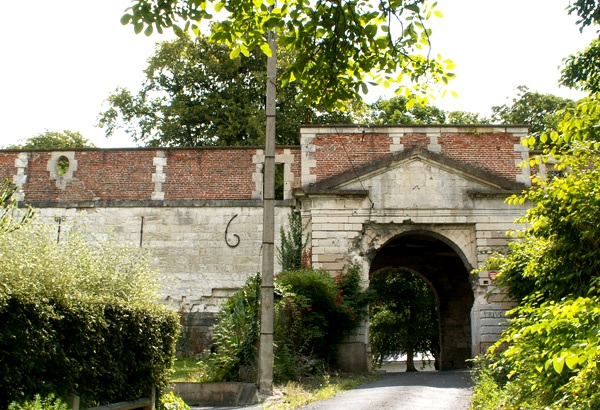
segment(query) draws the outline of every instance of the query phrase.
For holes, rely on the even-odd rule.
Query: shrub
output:
[[[67,404],[63,402],[60,398],[56,398],[53,393],[46,397],[42,397],[37,393],[32,400],[27,400],[20,402],[13,402],[8,405],[8,410],[68,410]]]
[[[260,318],[260,286],[261,282],[260,275],[258,274],[248,278],[246,285],[232,295],[223,305],[218,317],[218,321],[213,333],[214,343],[213,347],[214,353],[210,356],[208,364],[211,381],[240,381],[240,367],[256,368],[257,345],[259,340]]]
[[[303,244],[302,230],[303,232],[302,224],[301,213],[293,210],[288,216],[289,229],[287,233],[283,226],[280,228],[281,238],[281,246],[277,250],[277,257],[283,271],[293,270],[302,268],[302,257],[306,242],[308,241],[308,236]]]
[[[23,209],[25,210],[20,210],[17,206],[17,202],[13,195],[17,190],[17,188],[14,184],[10,183],[8,179],[5,179],[0,186],[0,233],[6,232],[10,232],[19,228],[20,226],[25,224],[33,215],[33,210],[29,207]]]
[[[509,325],[491,351],[498,351],[488,366],[491,372],[502,376],[495,379],[503,386],[502,405],[511,408],[534,409],[591,409],[600,408],[600,394],[597,386],[600,375],[598,360],[600,349],[600,294],[598,290],[600,266],[599,250],[600,226],[600,162],[598,158],[599,143],[572,142],[562,147],[567,154],[555,166],[568,172],[549,181],[539,180],[536,186],[519,197],[513,197],[510,201],[522,203],[528,199],[534,204],[520,221],[527,225],[519,234],[520,241],[512,243],[507,254],[488,260],[488,268],[492,265],[499,270],[497,283],[505,288],[520,304],[510,312]],[[487,408],[476,386],[474,400],[482,403],[480,408]],[[600,108],[596,105],[593,112],[600,113]],[[571,123],[565,119],[562,127]]]
[[[173,392],[171,392],[162,395],[159,399],[157,407],[157,410],[190,410],[190,408],[180,397],[176,396]]]
[[[294,350],[303,354],[310,354],[330,364],[335,357],[337,343],[357,327],[361,317],[366,313],[364,308],[368,303],[367,297],[360,289],[360,277],[358,268],[353,265],[346,275],[333,278],[326,270],[309,268],[298,270],[282,272],[279,276],[278,283],[282,290],[282,296],[284,303],[281,313],[287,312],[287,321],[292,322],[296,319],[300,319],[298,334],[295,338]],[[284,331],[284,338],[290,341],[291,332]]]
[[[360,288],[360,272],[358,266],[352,266],[345,275],[334,278],[324,270],[305,269],[282,272],[276,279],[276,299],[274,315],[275,369],[274,378],[279,381],[292,380],[324,370],[335,358],[336,344],[357,327],[366,311],[369,293]],[[248,279],[246,285],[232,296],[223,306],[219,316],[219,321],[214,330],[215,351],[208,360],[212,381],[240,381],[240,369],[256,369],[260,310],[260,274]]]
[[[175,343],[179,327],[177,315],[158,303],[156,275],[150,268],[149,256],[134,248],[119,246],[109,242],[93,247],[74,233],[62,235],[60,244],[56,243],[56,231],[43,223],[33,220],[19,229],[0,233],[0,258],[5,262],[0,273],[0,339],[0,408],[6,407],[8,402],[39,394],[79,394],[85,404],[106,403],[140,397],[145,390],[153,386],[165,387],[175,354]]]

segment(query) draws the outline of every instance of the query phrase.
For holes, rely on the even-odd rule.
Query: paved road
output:
[[[302,408],[308,410],[390,410],[394,409],[403,410],[468,410],[471,393],[471,380],[469,371],[459,371],[455,372],[428,372],[406,373],[388,373],[384,375],[377,381],[365,384],[356,389],[345,392],[329,399],[313,403]]]
[[[364,384],[355,389],[341,393],[332,398],[312,403],[301,409],[308,410],[427,410],[467,410],[472,391],[470,373],[466,371],[440,372],[429,371],[412,373],[400,372],[382,374],[377,381]],[[262,405],[242,407],[192,407],[192,410],[204,410],[208,409],[231,410],[235,409],[252,410],[261,410]]]

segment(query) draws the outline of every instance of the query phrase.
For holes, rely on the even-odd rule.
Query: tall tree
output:
[[[485,117],[481,117],[479,113],[470,112],[466,111],[452,111],[447,113],[446,123],[454,125],[468,125],[489,124],[490,120]]]
[[[571,55],[565,59],[561,77],[561,84],[575,89],[584,90],[594,93],[600,92],[600,73],[598,69],[600,65],[600,40],[597,39],[592,41],[588,47],[584,51]]]
[[[190,29],[198,33],[201,19],[213,19],[210,7],[224,18],[213,22],[211,39],[226,44],[231,50],[230,56],[234,58],[241,54],[248,57],[254,49],[260,49],[267,55],[272,55],[265,34],[270,30],[277,31],[277,43],[284,48],[293,50],[298,55],[281,75],[284,83],[299,81],[300,98],[309,104],[322,103],[327,107],[344,108],[344,101],[354,100],[367,91],[370,82],[388,85],[396,84],[399,90],[411,95],[431,92],[433,87],[446,83],[454,76],[450,72],[454,63],[439,56],[431,57],[429,52],[431,30],[424,25],[432,15],[442,16],[435,6],[423,0],[386,0],[376,3],[365,0],[320,0],[315,2],[288,0],[275,3],[271,0],[260,1],[234,0],[213,0],[200,2],[195,0],[135,0],[121,20],[123,24],[132,24],[135,32],[149,35],[155,30],[162,32],[166,27],[180,34]]]
[[[373,123],[378,124],[444,124],[446,121],[446,112],[432,105],[425,105],[420,103],[408,104],[409,100],[404,96],[396,96],[389,99],[381,99],[370,105],[371,114]]]
[[[370,288],[374,293],[375,302],[370,307],[370,342],[375,359],[380,362],[388,357],[396,357],[405,353],[407,359],[407,371],[416,371],[413,358],[417,354],[432,354],[437,360],[439,349],[439,330],[437,301],[434,294],[425,281],[409,271],[401,269],[390,269],[375,273],[370,280]]]
[[[137,141],[149,146],[197,146],[214,145],[227,146],[264,144],[265,132],[265,100],[266,56],[258,50],[251,52],[248,57],[242,55],[232,60],[227,46],[211,42],[202,36],[192,39],[185,35],[173,41],[158,43],[155,53],[149,60],[141,90],[136,95],[125,89],[119,89],[108,97],[106,110],[99,114],[99,126],[104,127],[107,137],[113,134],[116,129],[122,128]],[[328,112],[324,107],[310,108],[295,98],[298,93],[296,82],[280,88],[277,105],[278,112],[277,143],[282,144],[298,144],[298,124],[349,123],[353,121],[351,110]],[[281,70],[295,57],[288,52],[280,53]]]
[[[60,132],[46,130],[43,133],[37,134],[25,140],[20,144],[9,145],[5,148],[10,149],[62,149],[85,148],[93,148],[96,146],[77,131],[75,132],[67,130]]]
[[[598,78],[600,69],[591,65],[580,73],[570,69],[563,72],[563,78],[578,74],[574,81],[580,89],[591,92],[589,96],[579,101],[575,107],[565,109],[555,129],[544,130],[538,137],[541,142],[549,142],[542,154],[531,159],[532,166],[551,160],[562,173],[551,179],[538,178],[531,190],[509,200],[523,204],[529,200],[532,206],[520,221],[525,227],[518,235],[519,240],[511,244],[507,253],[490,259],[485,268],[498,270],[497,283],[520,303],[511,313],[507,328],[487,359],[489,363],[480,374],[480,381],[475,387],[475,402],[486,403],[478,408],[517,408],[600,409],[600,392],[597,385],[600,375],[598,360],[600,349],[600,263],[599,196],[597,192],[600,181],[599,141],[600,103],[594,78]],[[569,10],[578,14],[581,27],[598,23],[600,6],[593,0],[578,0],[571,3]],[[575,60],[567,58],[566,65],[572,68]],[[537,141],[532,136],[526,142],[532,146]]]
[[[510,103],[492,107],[492,121],[504,124],[524,124],[529,126],[531,134],[538,134],[545,130],[556,130],[559,120],[557,113],[561,110],[575,106],[575,101],[549,94],[543,94],[536,92],[530,91],[527,86],[522,85],[517,87],[515,96]]]
[[[425,104],[418,102],[412,103],[404,96],[397,96],[387,99],[380,99],[368,106],[368,117],[370,122],[377,124],[443,124],[466,125],[482,124],[489,123],[488,119],[482,117],[477,113],[462,111],[454,111],[448,112],[441,109],[430,104]]]

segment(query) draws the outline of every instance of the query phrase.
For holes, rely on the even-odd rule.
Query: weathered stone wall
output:
[[[417,233],[440,238],[452,248],[462,261],[463,269],[467,272],[482,266],[492,252],[507,249],[506,231],[520,228],[513,223],[525,212],[526,206],[507,206],[505,198],[530,186],[529,168],[519,166],[528,156],[527,149],[519,142],[528,130],[517,127],[461,127],[379,127],[362,129],[338,127],[306,127],[301,129],[302,159],[302,188],[295,193],[303,205],[303,218],[311,234],[312,255],[315,265],[338,275],[353,261],[362,265],[364,282],[367,286],[372,259],[394,238]],[[484,351],[502,332],[503,313],[513,305],[500,291],[493,290],[493,283],[485,272],[464,280],[471,293],[470,297],[449,294],[439,295],[441,310],[447,309],[442,327],[442,343],[453,344],[445,360],[453,367],[466,351],[474,355]],[[368,368],[368,322],[361,330],[349,338],[342,348],[353,355],[341,365],[356,366],[362,359]],[[453,311],[465,311],[470,312],[470,323],[458,322]],[[439,285],[448,293],[452,288],[439,278]],[[356,352],[365,352],[363,357]]]
[[[528,158],[528,151],[519,141],[528,132],[524,127],[384,126],[310,126],[301,128],[301,146],[277,148],[276,161],[284,170],[284,194],[276,209],[276,245],[291,208],[299,206],[310,240],[309,247],[314,265],[337,275],[354,262],[363,267],[363,281],[366,287],[373,258],[391,241],[403,235],[426,234],[445,242],[458,256],[466,272],[481,266],[493,251],[506,249],[505,231],[517,228],[512,224],[526,208],[506,205],[505,198],[530,186],[530,169],[518,165]],[[208,324],[224,299],[261,268],[263,166],[264,150],[255,147],[213,148],[73,150],[0,151],[0,178],[8,178],[20,188],[16,198],[37,207],[38,215],[53,224],[55,216],[64,217],[60,227],[65,231],[77,226],[95,240],[127,241],[152,251],[157,269],[164,277],[162,291],[168,306],[190,315],[190,337],[205,348]],[[492,283],[486,272],[468,279],[473,295],[470,321],[472,354],[477,354],[496,340],[502,328],[500,315],[511,305],[499,291],[491,291]],[[350,369],[360,370],[369,367],[368,321],[341,346]],[[65,173],[57,166],[60,160],[69,162]],[[460,344],[468,343],[461,330]]]
[[[63,234],[75,227],[86,232],[93,241],[111,240],[130,243],[150,250],[154,260],[154,266],[164,278],[162,289],[166,303],[174,309],[195,312],[217,312],[221,302],[244,284],[248,276],[259,272],[261,267],[262,225],[262,210],[258,200],[255,205],[242,207],[227,203],[222,206],[110,207],[37,208],[37,214],[53,225],[55,216],[65,217],[61,224]],[[276,239],[279,240],[279,227],[287,223],[287,216],[291,208],[285,205],[276,208]]]

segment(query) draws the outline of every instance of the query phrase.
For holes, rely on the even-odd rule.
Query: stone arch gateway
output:
[[[439,370],[451,370],[464,368],[468,365],[467,360],[471,358],[471,324],[470,313],[474,303],[473,282],[476,278],[468,273],[473,269],[465,265],[458,251],[454,249],[436,235],[416,227],[388,241],[379,249],[370,264],[370,274],[386,268],[404,269],[415,273],[427,282],[436,296],[438,304],[439,330],[439,344],[440,348],[438,362]]]
[[[453,265],[460,266],[460,278],[437,289],[449,299],[473,297],[463,304],[458,320],[450,313],[448,323],[459,322],[460,332],[447,328],[446,340],[457,340],[455,351],[446,354],[446,367],[458,366],[465,356],[475,356],[496,340],[502,329],[503,314],[511,305],[500,292],[494,291],[487,273],[468,275],[469,271],[482,265],[492,251],[506,249],[505,231],[516,228],[513,222],[524,213],[526,206],[508,206],[504,199],[529,187],[531,169],[518,165],[530,157],[527,148],[520,143],[528,130],[521,126],[362,126],[300,126],[300,146],[277,147],[275,162],[283,166],[283,200],[276,202],[276,243],[292,209],[301,210],[313,266],[326,269],[334,276],[344,272],[350,264],[359,263],[367,286],[371,269],[385,259],[384,255],[395,247],[423,245],[432,252],[447,253]],[[77,225],[94,241],[108,238],[150,249],[156,260],[156,267],[166,279],[162,292],[166,304],[193,317],[188,324],[199,351],[206,346],[212,322],[221,302],[261,268],[263,149],[259,147],[200,147],[186,148],[77,149],[73,150],[0,150],[0,179],[8,178],[19,188],[15,199],[35,207],[38,216],[52,223],[60,217],[63,232]],[[370,364],[367,323],[339,347],[341,367],[352,370],[367,370]],[[64,157],[70,162],[65,175],[55,173],[57,159]],[[454,276],[438,272],[431,281]],[[427,274],[436,270],[433,265],[419,268]]]

